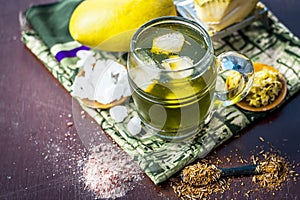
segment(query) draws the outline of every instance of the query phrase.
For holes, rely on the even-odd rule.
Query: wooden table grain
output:
[[[0,39],[1,43],[0,60],[0,167],[0,199],[94,199],[93,193],[83,189],[83,184],[78,181],[80,175],[77,164],[78,159],[87,153],[90,143],[105,142],[111,143],[110,139],[101,133],[101,129],[88,115],[83,119],[81,108],[32,54],[28,51],[20,40],[19,14],[32,5],[52,2],[55,0],[1,0],[0,15]],[[292,162],[300,163],[300,133],[299,129],[300,123],[300,97],[298,93],[283,107],[264,119],[242,131],[239,138],[233,138],[217,149],[215,155],[208,155],[208,159],[216,156],[225,161],[225,156],[232,155],[233,164],[235,161],[235,150],[238,149],[238,155],[247,158],[260,146],[270,143]],[[296,0],[262,0],[268,7],[296,36],[300,37],[299,14],[300,2]],[[178,199],[168,183],[156,186],[145,176],[137,186],[125,196],[119,199]],[[288,181],[280,191],[275,191],[275,195],[263,190],[250,192],[249,199],[300,199],[300,182]],[[247,199],[246,193],[253,188],[250,179],[244,179],[245,185],[241,185],[237,182],[233,182],[231,189],[222,194],[213,195],[212,198],[221,199]],[[260,141],[258,137],[263,137],[265,142]],[[68,121],[76,125],[68,126]],[[300,171],[299,165],[295,171]]]

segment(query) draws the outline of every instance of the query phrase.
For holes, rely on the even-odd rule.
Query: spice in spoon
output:
[[[196,164],[185,167],[182,171],[181,177],[183,181],[183,182],[187,183],[191,185],[198,186],[210,184],[217,181],[220,178],[221,174],[221,170],[216,167],[215,165],[211,164],[198,162]]]
[[[220,178],[229,177],[240,176],[251,175],[255,175],[259,174],[263,172],[263,170],[259,170],[258,165],[254,164],[255,165],[247,165],[235,167],[227,168],[221,168],[211,164],[212,165],[201,164],[199,163],[185,168],[182,172],[181,177],[185,183],[186,182],[195,186],[203,186],[215,182]],[[192,168],[192,170],[190,169],[188,168]]]
[[[180,199],[202,199],[214,193],[223,193],[228,190],[230,189],[230,185],[231,179],[229,178],[225,180],[224,178],[218,178],[218,173],[220,173],[215,165],[213,165],[207,160],[202,160],[201,162],[196,164],[197,165],[188,166],[184,169],[184,173],[186,177],[190,177],[184,180],[181,178],[172,178],[171,181],[171,187],[172,187],[174,191]],[[187,176],[187,174],[194,174],[192,173],[198,170],[199,169],[205,170],[201,172],[206,173],[208,173],[204,171],[208,171],[211,176],[213,176],[214,177],[206,176],[204,177],[208,177],[212,180],[216,179],[216,181],[211,181],[211,184],[209,184],[198,186],[193,185],[198,181],[196,179],[192,179],[191,176]],[[212,169],[212,171],[216,170],[216,173],[210,173],[211,171],[207,169],[210,168]],[[184,175],[182,174],[181,174],[182,177]],[[188,182],[191,181],[193,182]]]

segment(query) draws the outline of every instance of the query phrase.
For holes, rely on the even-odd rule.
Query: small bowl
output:
[[[271,103],[265,106],[257,107],[251,106],[245,99],[237,103],[236,105],[242,109],[254,112],[262,112],[270,110],[275,108],[284,100],[287,93],[287,84],[285,79],[283,75],[276,69],[268,65],[260,63],[253,63],[254,69],[255,72],[262,71],[260,70],[265,69],[276,72],[279,74],[279,80],[282,84],[282,87],[280,92],[276,99]]]

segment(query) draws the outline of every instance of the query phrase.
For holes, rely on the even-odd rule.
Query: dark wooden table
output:
[[[0,15],[0,39],[1,43],[0,62],[0,146],[0,199],[94,199],[93,194],[83,189],[83,185],[78,180],[79,175],[76,157],[82,154],[91,141],[96,144],[98,140],[111,142],[101,131],[100,127],[89,117],[82,119],[80,107],[40,63],[33,57],[20,40],[20,32],[18,18],[19,12],[23,11],[31,5],[51,2],[55,0],[1,0]],[[238,148],[238,155],[248,159],[253,151],[257,150],[257,146],[265,145],[269,142],[292,162],[300,163],[300,133],[299,129],[300,123],[300,97],[298,93],[283,108],[278,110],[270,116],[241,132],[240,137],[231,139],[216,150],[216,156],[225,160],[224,156],[232,155],[232,162],[235,163],[237,159],[234,152]],[[300,37],[300,30],[299,21],[300,1],[296,0],[262,0],[275,14],[296,36]],[[129,192],[123,199],[178,199],[167,182],[156,187],[146,176],[134,190]],[[275,191],[275,195],[264,190],[250,192],[250,199],[300,199],[300,182],[288,181],[280,191]],[[245,179],[245,185],[241,186],[236,180],[231,189],[223,194],[221,198],[230,199],[246,199],[245,193],[253,188],[250,179]],[[68,127],[67,123],[75,121],[81,125]],[[83,131],[88,134],[85,138],[79,135]],[[264,137],[265,143],[260,142],[259,137]],[[214,195],[215,198],[220,199],[222,195]],[[300,171],[299,165],[295,171]],[[212,154],[207,157],[212,159]]]

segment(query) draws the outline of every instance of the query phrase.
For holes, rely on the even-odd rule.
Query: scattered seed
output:
[[[280,188],[281,184],[287,180],[289,173],[290,175],[289,170],[290,165],[284,158],[280,156],[275,154],[265,153],[264,155],[263,153],[263,158],[264,159],[259,162],[258,172],[263,172],[259,175],[254,176],[253,182],[260,184],[260,186],[265,187],[271,190],[276,190]]]

